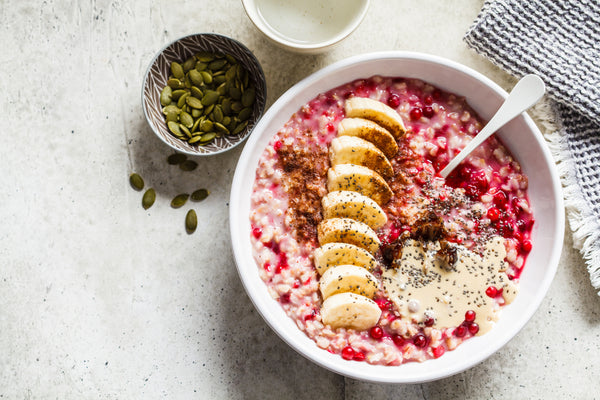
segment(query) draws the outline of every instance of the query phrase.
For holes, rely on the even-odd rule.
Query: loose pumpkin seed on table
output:
[[[197,226],[197,215],[194,209],[191,209],[187,212],[185,220],[186,231],[190,234],[194,232],[196,230]]]
[[[174,208],[179,208],[183,206],[187,201],[190,196],[189,194],[185,193],[176,196],[172,199],[171,203],[171,207]]]
[[[133,172],[130,176],[130,184],[135,190],[140,191],[144,188],[144,182],[142,178],[139,174]]]
[[[154,189],[150,187],[144,194],[142,198],[142,204],[143,208],[147,210],[148,209],[154,204],[156,198],[156,194]]]
[[[231,55],[206,52],[200,52],[180,62],[173,61],[170,65],[170,73],[166,85],[160,93],[160,101],[168,128],[173,136],[195,146],[205,146],[220,137],[239,134],[247,127],[256,96],[256,90],[247,70]]]

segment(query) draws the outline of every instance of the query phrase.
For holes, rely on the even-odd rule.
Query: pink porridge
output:
[[[287,314],[320,348],[350,360],[386,365],[437,358],[454,349],[462,342],[491,329],[502,307],[514,298],[519,277],[531,248],[531,229],[534,222],[527,195],[527,178],[506,148],[493,136],[477,149],[445,180],[437,174],[482,127],[483,123],[463,98],[442,91],[421,80],[375,76],[346,84],[319,95],[298,110],[272,139],[260,157],[251,200],[251,215],[253,252],[260,274],[273,298],[277,299]],[[370,272],[377,278],[377,291],[372,298],[382,312],[375,326],[365,329],[333,328],[323,322],[321,311],[323,300],[319,286],[321,276],[315,267],[314,252],[320,246],[317,229],[323,218],[321,199],[328,194],[329,145],[338,133],[338,126],[345,117],[344,104],[351,97],[365,97],[377,100],[396,110],[404,122],[406,133],[397,140],[398,151],[390,160],[394,173],[386,180],[394,195],[382,207],[388,221],[375,231],[381,243],[374,255],[377,264]],[[409,260],[434,253],[452,260],[449,267],[438,266],[438,284],[435,288],[415,271],[434,266],[416,267]],[[435,308],[444,303],[452,309],[445,317]],[[398,295],[407,285],[413,288],[409,297]],[[458,281],[462,293],[453,295],[451,291]],[[477,271],[494,269],[491,275],[485,277]],[[464,262],[456,264],[456,248]]]

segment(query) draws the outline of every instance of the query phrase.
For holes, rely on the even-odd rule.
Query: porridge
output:
[[[493,135],[477,149],[445,180],[438,173],[479,131],[484,124],[464,99],[419,80],[377,76],[348,83],[321,94],[300,108],[274,136],[259,159],[251,201],[251,215],[253,255],[270,295],[278,300],[288,316],[321,348],[349,360],[364,361],[372,364],[393,365],[436,358],[456,348],[463,341],[491,330],[503,306],[511,302],[517,294],[517,282],[531,248],[531,231],[534,221],[527,195],[527,178],[509,152]]]

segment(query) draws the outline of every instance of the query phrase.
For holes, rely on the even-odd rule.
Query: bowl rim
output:
[[[394,366],[367,365],[359,366],[317,347],[313,341],[291,321],[277,302],[270,297],[263,281],[258,275],[258,269],[253,257],[248,257],[240,243],[244,240],[249,242],[250,232],[249,215],[241,215],[245,207],[236,206],[240,199],[245,202],[250,200],[241,197],[241,188],[250,158],[256,156],[255,152],[262,153],[265,147],[255,148],[264,134],[264,129],[283,106],[299,95],[307,87],[319,82],[332,73],[339,72],[356,64],[387,60],[410,60],[430,62],[465,74],[485,85],[492,91],[505,99],[509,94],[487,77],[471,68],[446,58],[422,53],[401,51],[388,51],[364,54],[347,58],[327,66],[305,78],[290,88],[272,105],[256,127],[257,135],[253,135],[245,147],[238,161],[232,183],[230,199],[230,231],[234,257],[240,278],[249,297],[261,316],[279,337],[302,356],[331,371],[351,378],[378,383],[419,383],[445,378],[459,373],[480,363],[499,350],[523,328],[535,313],[544,299],[556,273],[562,249],[565,223],[562,189],[556,168],[548,147],[539,130],[531,118],[525,112],[520,116],[533,134],[533,138],[539,145],[550,176],[555,208],[553,212],[555,232],[551,249],[547,252],[549,261],[542,280],[535,283],[538,289],[522,311],[519,315],[518,323],[497,334],[499,338],[489,347],[464,361],[458,359],[458,363],[450,367],[436,369],[434,363],[442,359],[426,361],[432,364],[427,374],[421,374],[417,377],[411,375],[410,363]],[[491,334],[491,332],[484,336],[474,338],[458,347],[468,349],[471,342]],[[331,89],[323,87],[318,93]],[[397,374],[387,373],[393,369]],[[338,85],[328,83],[332,88]],[[409,372],[406,377],[403,371]]]
[[[267,93],[267,86],[265,74],[261,64],[256,56],[248,47],[238,40],[222,34],[209,32],[201,32],[188,34],[175,39],[169,42],[156,52],[149,63],[144,74],[144,78],[141,87],[141,98],[142,108],[146,122],[158,138],[172,149],[178,152],[193,156],[210,156],[220,154],[230,150],[245,142],[256,127],[263,115],[266,107]],[[253,60],[257,70],[259,78],[263,83],[263,95],[264,101],[260,104],[256,120],[253,126],[248,128],[245,134],[238,141],[227,147],[214,151],[207,152],[191,151],[189,149],[176,147],[167,141],[160,132],[157,132],[156,127],[150,121],[150,117],[145,102],[146,97],[145,93],[151,70],[158,59],[167,49],[177,43],[186,39],[199,36],[210,37],[217,38],[222,41],[227,41],[232,43],[247,53],[249,57]]]
[[[328,40],[310,43],[300,43],[285,39],[285,37],[269,26],[258,13],[257,9],[256,0],[242,0],[242,4],[249,18],[255,27],[260,31],[268,38],[274,42],[288,49],[301,52],[312,52],[325,49],[334,45],[340,42],[347,37],[358,28],[365,17],[369,8],[371,0],[362,0],[361,6],[354,15],[352,19],[346,24],[342,30]]]

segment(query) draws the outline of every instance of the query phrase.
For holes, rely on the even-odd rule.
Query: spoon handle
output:
[[[537,102],[544,94],[545,90],[545,86],[542,80],[536,75],[530,74],[523,77],[514,87],[509,95],[496,113],[479,133],[469,142],[465,148],[457,154],[443,170],[439,173],[444,179],[476,148],[495,132],[507,123],[525,111]]]

